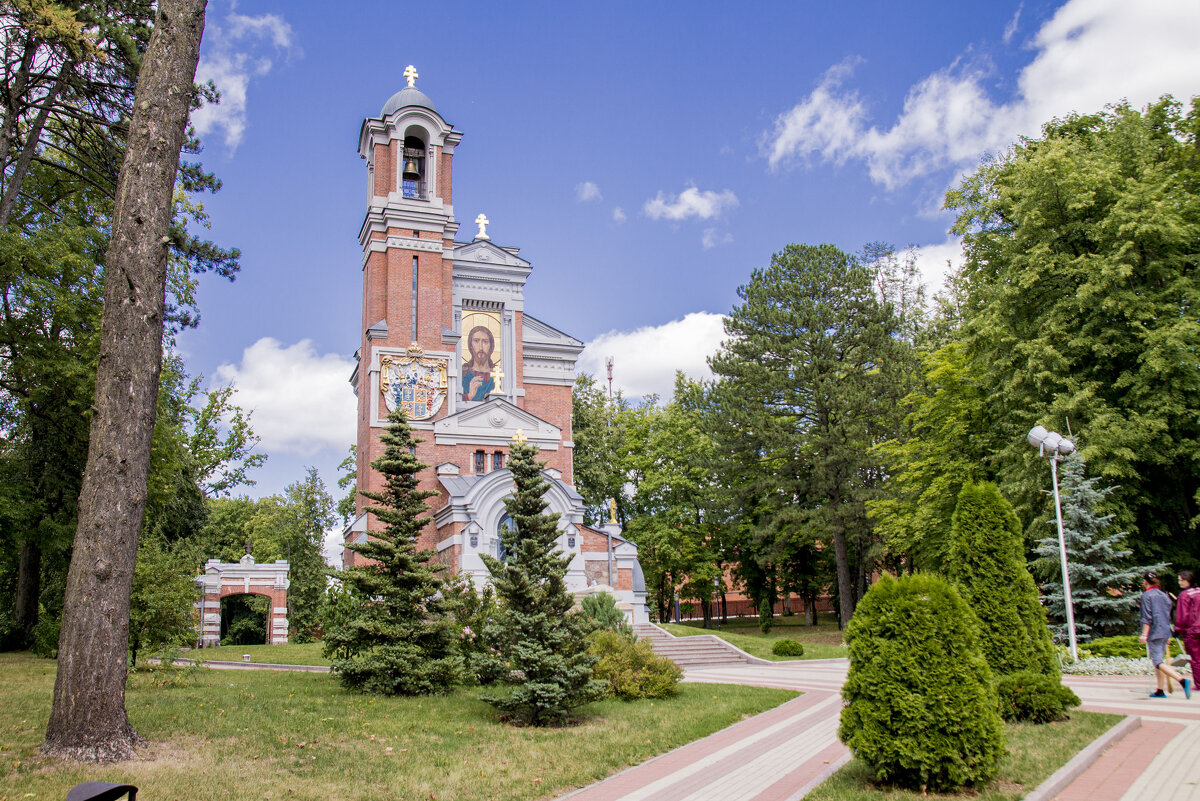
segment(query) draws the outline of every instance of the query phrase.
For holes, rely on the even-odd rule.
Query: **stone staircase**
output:
[[[767,662],[749,655],[722,639],[713,635],[700,635],[677,637],[653,624],[634,624],[634,632],[639,640],[648,640],[655,652],[670,659],[685,670],[690,669],[741,664],[759,664]]]

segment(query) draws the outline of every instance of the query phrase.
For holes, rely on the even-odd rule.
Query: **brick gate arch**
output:
[[[287,644],[288,638],[287,600],[289,563],[285,559],[259,565],[248,553],[235,563],[226,563],[213,559],[206,562],[204,575],[195,578],[204,595],[198,603],[201,648],[220,645],[220,602],[223,597],[245,594],[261,595],[270,599],[267,627],[268,644]]]

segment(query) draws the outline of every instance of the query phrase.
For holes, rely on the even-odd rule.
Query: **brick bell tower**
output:
[[[479,230],[469,242],[455,241],[459,226],[452,204],[452,161],[463,134],[445,121],[428,96],[416,88],[417,71],[410,65],[404,72],[408,85],[389,99],[378,116],[363,121],[358,150],[367,165],[366,213],[359,235],[363,253],[363,299],[360,346],[351,382],[358,398],[357,487],[380,491],[383,478],[370,466],[384,451],[380,438],[390,410],[402,407],[418,440],[416,458],[430,466],[420,477],[420,487],[437,493],[418,546],[433,549],[452,572],[466,571],[477,583],[488,580],[482,554],[504,557],[499,536],[512,523],[502,503],[514,486],[507,462],[512,440],[524,438],[538,446],[550,488],[544,499],[560,517],[559,549],[572,555],[567,588],[580,593],[599,585],[613,585],[620,599],[641,611],[645,592],[635,546],[616,534],[583,525],[583,501],[572,485],[571,395],[582,342],[525,313],[523,288],[533,266],[518,255],[519,248],[493,244],[484,213],[473,218]],[[346,542],[361,541],[380,526],[358,497],[356,519],[345,532]],[[354,565],[362,558],[346,549],[343,564]]]

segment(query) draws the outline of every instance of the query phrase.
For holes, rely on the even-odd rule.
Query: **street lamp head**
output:
[[[1050,432],[1042,426],[1039,425],[1032,428],[1027,435],[1028,442],[1034,447],[1039,447],[1046,438]]]
[[[1065,456],[1075,451],[1075,444],[1070,440],[1063,437],[1056,432],[1049,431],[1040,425],[1031,429],[1027,436],[1027,441],[1033,446],[1041,449],[1041,456],[1052,457],[1056,455]]]

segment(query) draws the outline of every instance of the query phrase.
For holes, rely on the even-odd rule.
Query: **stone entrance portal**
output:
[[[287,599],[289,562],[282,560],[259,565],[248,553],[237,563],[224,563],[214,559],[206,562],[204,575],[196,578],[202,589],[203,597],[196,605],[200,613],[200,644],[202,648],[220,645],[221,614],[220,607],[221,599],[228,596],[244,594],[261,595],[271,599],[267,623],[267,644],[286,644],[288,640]]]

